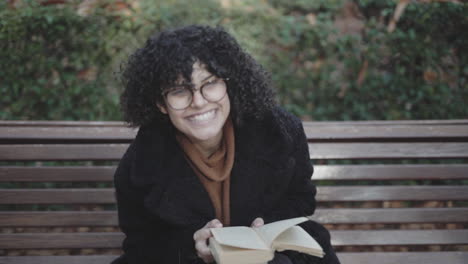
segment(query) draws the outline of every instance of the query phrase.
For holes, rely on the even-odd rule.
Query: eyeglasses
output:
[[[229,78],[217,78],[217,77],[208,81],[201,85],[200,89],[195,89],[193,84],[184,84],[178,85],[170,89],[163,94],[165,99],[168,106],[175,110],[181,110],[185,109],[190,106],[193,100],[193,96],[196,91],[199,90],[204,99],[210,102],[217,102],[221,100],[226,94],[227,90],[225,81],[229,81]]]

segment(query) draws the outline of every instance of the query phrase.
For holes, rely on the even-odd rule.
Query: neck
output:
[[[192,142],[194,146],[198,149],[205,159],[209,157],[219,149],[223,135],[222,130],[219,134],[212,138],[207,140],[201,141]]]

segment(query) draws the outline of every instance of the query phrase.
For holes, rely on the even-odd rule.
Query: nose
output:
[[[195,108],[200,108],[206,104],[207,102],[206,100],[201,93],[201,91],[200,89],[193,91],[193,96],[191,106]]]

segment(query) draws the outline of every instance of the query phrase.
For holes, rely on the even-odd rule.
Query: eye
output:
[[[191,92],[185,87],[178,87],[171,89],[167,94],[168,96],[175,97],[180,97],[188,95]]]
[[[220,79],[216,78],[209,80],[202,86],[210,86],[218,84]]]

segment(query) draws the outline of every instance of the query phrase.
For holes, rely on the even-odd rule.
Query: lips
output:
[[[216,115],[216,109],[214,109],[203,113],[192,115],[186,118],[191,122],[198,123],[202,123],[214,119]]]

